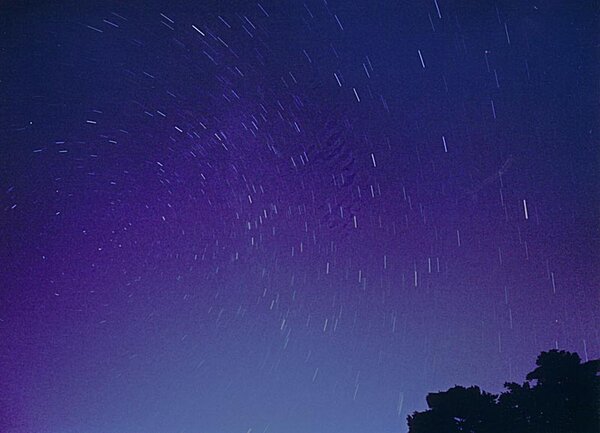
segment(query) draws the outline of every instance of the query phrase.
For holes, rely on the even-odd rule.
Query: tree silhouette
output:
[[[600,359],[583,363],[577,354],[564,351],[552,350],[540,354],[536,361],[537,367],[526,376],[526,381],[522,385],[515,383],[505,383],[505,391],[499,395],[490,394],[475,386],[467,388],[456,386],[444,392],[430,393],[426,398],[429,409],[422,412],[415,412],[407,418],[410,433],[498,433],[502,432],[521,433],[600,433],[600,379],[598,375],[600,368]]]

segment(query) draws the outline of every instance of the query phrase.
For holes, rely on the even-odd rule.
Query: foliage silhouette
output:
[[[564,351],[552,350],[540,354],[536,361],[537,367],[526,376],[526,381],[522,385],[515,383],[504,383],[505,391],[498,395],[488,393],[475,386],[467,388],[456,386],[446,391],[428,394],[426,399],[429,409],[422,412],[415,412],[407,417],[409,433],[499,433],[503,432],[520,433],[600,433],[600,359],[583,363],[577,354]]]

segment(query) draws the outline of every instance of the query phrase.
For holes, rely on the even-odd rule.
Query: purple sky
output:
[[[0,7],[0,264],[0,431],[14,433],[365,433],[406,432],[406,415],[425,408],[425,394],[462,383],[498,393],[506,380],[522,381],[540,351],[558,348],[577,352],[585,360],[599,357],[599,199],[597,10],[568,1],[526,2],[261,1],[155,1],[66,3]]]

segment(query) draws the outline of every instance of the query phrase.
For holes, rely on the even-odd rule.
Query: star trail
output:
[[[0,431],[16,433],[322,433],[407,432],[406,415],[426,407],[425,394],[459,384],[477,384],[494,392],[530,371],[538,352],[555,348],[578,352],[583,361],[600,357],[599,199],[597,5],[556,0],[538,4],[527,1],[227,1],[151,0],[144,2],[16,2],[0,6],[0,143]]]

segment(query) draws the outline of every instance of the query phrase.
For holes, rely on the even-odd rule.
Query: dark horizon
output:
[[[377,1],[149,1],[144,2],[16,3],[0,6],[0,215],[0,384],[0,430],[15,433],[134,432],[268,433],[386,433],[407,431],[406,415],[426,408],[425,395],[460,384],[499,393],[505,381],[522,381],[540,352],[555,348],[578,353],[584,361],[600,358],[599,181],[598,3],[501,1],[465,2],[433,0],[418,4]]]

